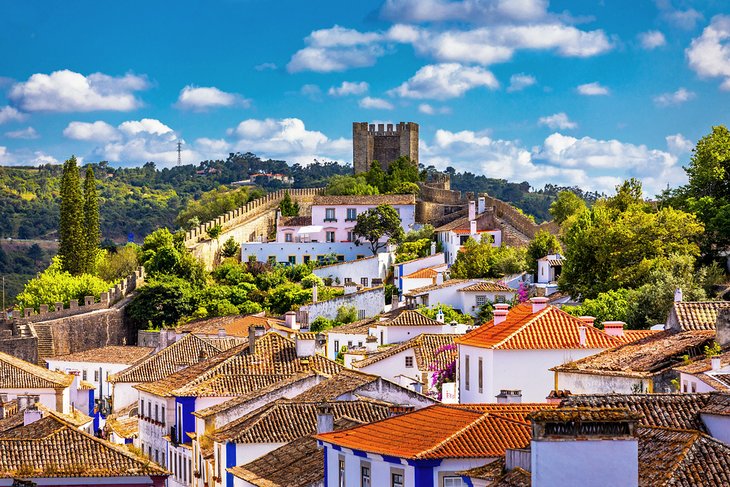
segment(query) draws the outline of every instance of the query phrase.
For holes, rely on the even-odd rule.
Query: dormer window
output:
[[[325,219],[324,221],[328,222],[333,221],[331,222],[337,221],[335,217],[335,208],[326,208],[325,211]]]

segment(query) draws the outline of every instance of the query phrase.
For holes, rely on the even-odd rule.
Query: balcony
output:
[[[324,218],[323,221],[326,222],[336,222],[338,221],[337,218]]]

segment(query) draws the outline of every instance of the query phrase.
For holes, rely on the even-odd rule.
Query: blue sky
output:
[[[421,127],[421,162],[540,186],[549,182],[608,192],[624,177],[641,177],[648,194],[683,183],[690,147],[714,125],[727,123],[730,94],[730,8],[724,1],[701,1],[393,0],[365,2],[229,0],[165,2],[2,2],[0,15],[0,164],[30,164],[61,161],[73,153],[85,161],[107,160],[116,165],[137,165],[152,159],[161,166],[175,164],[177,139],[184,141],[184,162],[223,157],[231,151],[246,151],[299,163],[321,160],[351,161],[351,122],[417,121]]]

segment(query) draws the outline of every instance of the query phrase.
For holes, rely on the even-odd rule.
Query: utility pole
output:
[[[178,167],[181,166],[181,145],[182,145],[181,141],[178,141],[177,144],[177,150],[178,154],[177,161],[177,165]]]

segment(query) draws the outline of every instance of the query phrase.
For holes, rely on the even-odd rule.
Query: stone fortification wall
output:
[[[229,212],[186,232],[184,244],[195,256],[202,260],[208,269],[212,269],[217,257],[219,248],[229,237],[233,237],[238,242],[249,242],[264,241],[275,228],[276,209],[287,190],[292,199],[300,204],[301,213],[305,214],[309,210],[316,195],[322,194],[324,188],[304,188],[298,189],[280,190],[250,202],[244,206]],[[221,234],[218,240],[208,238],[207,231],[216,225],[220,225],[222,229]]]
[[[494,212],[497,217],[505,221],[519,232],[530,239],[534,238],[535,234],[541,230],[545,230],[556,235],[560,232],[560,226],[556,223],[552,221],[543,223],[539,225],[535,224],[532,220],[507,203],[490,196],[485,196],[485,204],[494,208]]]

